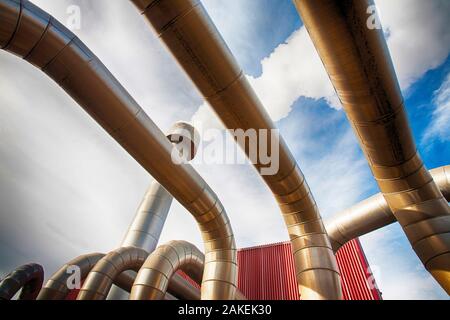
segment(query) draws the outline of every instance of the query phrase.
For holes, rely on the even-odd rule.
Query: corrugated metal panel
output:
[[[249,300],[297,300],[299,299],[297,282],[295,276],[294,264],[290,242],[285,242],[268,245],[241,249],[238,252],[238,264],[239,268],[238,281],[238,287]],[[380,300],[381,296],[377,288],[359,240],[355,239],[343,246],[336,255],[339,268],[341,272],[343,292],[345,300]]]
[[[278,243],[274,244],[242,249],[238,250],[238,287],[248,299],[255,300],[298,300],[299,298],[295,275],[293,258],[290,243]]]

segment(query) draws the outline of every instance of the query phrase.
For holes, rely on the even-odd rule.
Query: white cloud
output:
[[[435,108],[432,114],[431,122],[425,131],[421,142],[428,143],[432,138],[437,138],[444,142],[450,141],[450,72],[446,78],[444,82],[441,86],[435,93],[435,98],[433,102]]]
[[[401,87],[404,90],[428,71],[437,67],[444,62],[449,53],[450,47],[450,30],[448,26],[448,18],[450,11],[450,2],[443,0],[424,1],[420,0],[377,0],[376,2],[384,29],[389,36],[387,41]],[[300,97],[319,99],[323,98],[334,108],[340,109],[341,105],[337,97],[320,59],[305,28],[302,27],[294,32],[267,57],[261,61],[263,72],[258,78],[248,77],[257,94],[275,122],[287,116],[296,100]],[[196,119],[210,119],[206,105],[202,105],[195,116]]]
[[[378,8],[380,17],[385,31],[388,35],[388,44],[400,84],[402,89],[406,89],[428,71],[437,67],[444,62],[449,53],[450,47],[450,30],[448,27],[448,19],[450,12],[450,2],[446,0],[429,0],[425,1],[421,0],[376,0],[376,4]]]

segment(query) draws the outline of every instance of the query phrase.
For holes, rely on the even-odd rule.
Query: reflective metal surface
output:
[[[98,261],[89,273],[77,297],[77,300],[104,300],[106,298],[115,278],[119,276],[123,271],[130,270],[138,271],[144,262],[148,255],[146,251],[142,249],[134,247],[123,247],[109,253]]]
[[[167,291],[169,282],[173,275],[180,269],[190,276],[195,282],[200,282],[203,276],[204,254],[193,245],[185,241],[172,241],[164,245],[160,246],[152,253],[148,257],[137,275],[132,288],[130,296],[130,300],[159,300],[163,299]]]
[[[126,234],[121,246],[132,246],[140,248],[149,252],[153,252],[156,247],[170,208],[173,198],[164,187],[160,185],[157,181],[153,181],[146,193],[138,209],[135,217]],[[168,137],[169,141],[173,143],[180,151],[191,150],[192,153],[180,155],[187,160],[192,160],[195,156],[199,141],[199,134],[190,124],[183,122],[177,122],[172,128]]]
[[[426,268],[446,291],[450,294],[450,210],[448,204],[420,158],[409,125],[403,99],[382,30],[375,28],[369,28],[367,22],[370,18],[368,7],[375,4],[371,0],[350,0],[346,1],[332,0],[294,0],[295,4],[321,58],[361,145],[379,187],[387,203],[406,234],[414,250]]]
[[[325,221],[325,225],[332,245],[335,252],[343,245],[347,242],[395,222],[397,222],[381,192],[337,214],[330,219]],[[444,166],[429,171],[435,182],[448,202],[450,199],[450,166]]]
[[[241,129],[245,131],[249,129],[275,129],[274,124],[248,82],[245,76],[199,0],[131,0],[144,16],[207,101],[221,119],[227,129]],[[339,273],[333,252],[316,204],[301,171],[282,138],[278,136],[269,142],[268,150],[279,148],[279,169],[275,174],[262,176],[274,194],[278,202],[287,226],[292,245],[298,283],[303,299],[342,299]],[[261,171],[268,166],[259,156],[254,166]],[[243,138],[239,143],[248,155],[250,151]],[[258,140],[268,140],[266,136],[258,134]]]
[[[94,54],[70,31],[48,14],[28,1],[10,0],[0,0],[0,15],[2,22],[0,26],[0,44],[2,48],[19,56],[42,70],[57,83],[87,112],[170,193],[186,208],[191,212],[200,227],[205,246],[206,269],[202,287],[202,299],[233,299],[236,291],[236,272],[224,273],[219,270],[236,270],[236,249],[233,232],[225,211],[217,196],[195,170],[188,163],[176,164],[172,161],[172,154],[178,154],[162,132]]]
[[[0,300],[11,300],[20,289],[21,292],[18,298],[20,300],[35,300],[42,286],[44,277],[44,271],[42,265],[31,263],[19,267],[3,278],[0,282]]]
[[[80,273],[80,280],[85,279],[88,274],[95,265],[105,254],[99,253],[93,253],[91,254],[82,255],[72,260],[61,267],[58,271],[53,274],[39,293],[37,300],[64,300],[70,291],[67,282],[69,278],[74,272],[67,272],[77,266]]]

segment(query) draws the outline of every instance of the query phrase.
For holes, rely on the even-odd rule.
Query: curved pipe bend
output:
[[[172,277],[178,270],[182,270],[199,284],[203,276],[204,254],[193,245],[185,241],[172,241],[164,245],[160,246],[152,253],[148,257],[142,267],[139,271],[133,284],[130,296],[130,300],[162,300],[167,292],[169,283]]]
[[[22,0],[0,0],[0,47],[23,58],[43,71],[58,84],[87,112],[170,193],[193,215],[201,229],[205,247],[206,270],[202,285],[202,299],[234,299],[237,281],[236,271],[237,267],[236,249],[233,232],[226,213],[217,196],[195,170],[188,163],[176,164],[171,160],[174,148],[164,135],[143,110],[100,61],[75,35],[50,15],[28,1]],[[227,275],[219,270],[233,270]]]
[[[450,295],[450,209],[447,202],[421,160],[409,124],[404,102],[383,32],[380,28],[369,28],[367,22],[371,15],[369,7],[374,6],[374,0],[351,0],[347,1],[333,0],[294,0],[295,4],[341,101],[366,157],[380,190],[396,219],[401,225],[413,248],[425,267],[442,287]]]
[[[199,0],[131,0],[150,23],[155,31],[207,101],[222,121],[227,129],[257,130],[257,139],[267,141],[267,136],[261,134],[260,129],[272,132],[277,129],[248,82],[244,74]],[[272,191],[280,207],[292,244],[297,279],[302,299],[342,299],[342,294],[339,273],[335,257],[317,206],[303,175],[282,137],[275,135],[271,140],[268,150],[279,150],[278,166],[279,170],[273,175],[263,175],[268,166],[259,156],[254,166],[262,173],[263,178]],[[236,139],[248,156],[251,151],[244,139]],[[258,147],[262,144],[258,141]]]
[[[337,252],[345,243],[349,241],[386,226],[397,221],[382,194],[379,193],[337,214],[329,220],[325,221],[325,225],[334,251]],[[436,169],[430,170],[431,175],[447,201],[450,201],[450,164]]]
[[[89,273],[77,297],[77,300],[105,300],[115,279],[123,272],[129,270],[138,271],[144,262],[148,255],[146,251],[142,249],[134,247],[122,247],[111,252],[100,259],[95,265]]]
[[[22,290],[19,296],[19,300],[35,300],[42,286],[44,277],[44,271],[42,266],[34,263],[30,263],[17,268],[0,281],[0,300],[11,300],[20,289]]]
[[[82,255],[72,260],[65,264],[57,271],[52,275],[40,292],[36,300],[64,300],[70,292],[67,282],[72,273],[67,271],[72,270],[73,267],[77,267],[80,273],[80,280],[84,280],[91,270],[95,265],[104,255],[103,253],[94,253]]]

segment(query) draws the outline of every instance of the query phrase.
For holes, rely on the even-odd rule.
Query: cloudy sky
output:
[[[97,251],[107,252],[119,245],[141,199],[152,179],[139,165],[54,83],[34,67],[5,52],[0,53],[0,275],[21,264],[33,261],[43,264],[48,277],[65,262],[80,254]],[[203,0],[205,6],[283,135],[305,174],[324,217],[328,217],[379,191],[305,29],[290,0]],[[33,0],[37,4],[65,24],[68,20],[68,5],[78,5],[81,9],[81,28],[74,31],[97,55],[164,132],[177,120],[191,121],[206,128],[220,126],[212,112],[128,0]],[[448,164],[450,156],[450,31],[448,25],[450,2],[443,0],[376,0],[377,5],[402,89],[417,144],[427,167],[432,168]],[[287,240],[287,234],[274,199],[253,168],[247,165],[207,165],[195,162],[195,167],[220,197],[232,222],[238,246],[243,247]],[[446,299],[446,295],[422,267],[398,224],[362,237],[362,243],[385,299]],[[203,247],[193,218],[175,201],[160,242],[182,238]]]

